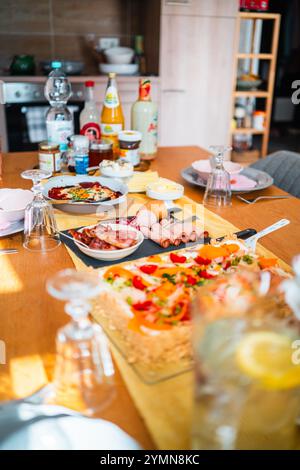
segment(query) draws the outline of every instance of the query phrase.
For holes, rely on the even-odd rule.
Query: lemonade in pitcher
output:
[[[297,349],[300,337],[300,322],[282,313],[278,314],[278,306],[272,297],[256,298],[249,295],[249,290],[255,291],[256,274],[248,273],[244,276],[237,274],[215,286],[208,291],[204,287],[194,304],[194,344],[196,367],[195,403],[193,416],[192,449],[300,449],[300,355]],[[225,292],[226,297],[232,295],[232,307],[226,306]],[[246,303],[256,302],[252,307],[246,309]]]

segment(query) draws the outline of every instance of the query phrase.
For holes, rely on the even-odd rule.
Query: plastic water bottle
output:
[[[67,138],[74,133],[73,117],[66,104],[71,95],[71,85],[68,79],[61,69],[61,62],[52,62],[52,67],[53,69],[49,75],[46,83],[44,91],[46,99],[50,102],[50,107],[46,115],[46,124],[48,140],[50,142],[59,144],[62,155],[66,152],[68,143]]]
[[[87,169],[89,166],[89,153],[88,155],[89,147],[89,140],[87,136],[79,135],[73,135],[73,157],[75,161],[75,170],[76,174],[87,174]]]

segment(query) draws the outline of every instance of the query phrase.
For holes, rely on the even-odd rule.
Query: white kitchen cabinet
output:
[[[160,70],[161,86],[160,135],[160,145],[198,145],[206,148],[212,144],[225,144],[229,142],[229,135],[234,56],[236,21],[235,17],[162,14],[161,20]]]
[[[195,16],[193,15],[212,16],[235,17],[237,13],[239,6],[239,0],[162,0],[162,14],[181,15],[188,15]]]

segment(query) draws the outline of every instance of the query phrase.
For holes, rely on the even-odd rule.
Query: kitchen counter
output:
[[[4,82],[14,82],[12,83],[20,82],[25,83],[23,82],[30,83],[42,83],[46,81],[47,75],[41,75],[39,76],[0,76],[0,80]],[[68,76],[71,83],[83,83],[88,80],[92,80],[96,83],[107,83],[107,75],[81,75],[79,76]],[[138,81],[141,76],[137,75],[133,75],[129,76],[125,75],[118,75],[117,77],[118,81],[125,82],[134,82]],[[160,77],[156,76],[150,76],[148,77],[153,83],[157,83],[160,81]]]

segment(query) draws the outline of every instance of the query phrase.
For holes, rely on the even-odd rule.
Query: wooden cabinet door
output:
[[[234,42],[236,22],[236,18],[220,17],[162,15],[161,22],[161,48],[160,55],[161,89],[160,145],[198,145],[206,148],[211,144],[225,144],[229,142],[229,130],[234,59]]]
[[[162,0],[162,14],[181,15],[186,15],[217,16],[232,17],[236,16],[239,9],[239,0]]]

